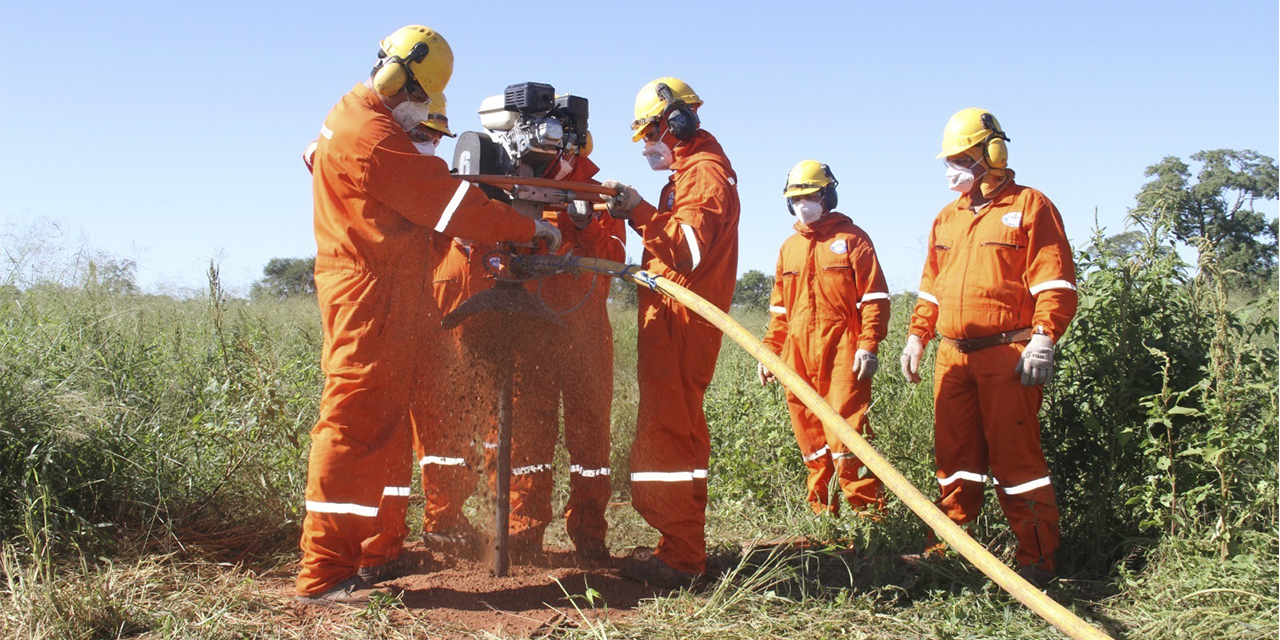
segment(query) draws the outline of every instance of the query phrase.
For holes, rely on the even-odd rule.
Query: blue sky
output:
[[[840,180],[841,208],[871,235],[895,292],[917,286],[930,221],[951,197],[937,153],[944,123],[959,108],[978,105],[994,111],[1010,136],[1010,163],[1021,182],[1041,189],[1059,206],[1074,244],[1085,244],[1095,221],[1118,233],[1149,164],[1211,148],[1253,149],[1275,158],[1280,137],[1280,77],[1277,2],[1095,2],[1049,3],[690,2],[686,5],[587,2],[451,3],[225,2],[35,3],[7,0],[0,13],[0,230],[20,230],[41,219],[54,220],[94,247],[139,262],[139,282],[148,288],[201,287],[209,259],[216,258],[229,285],[247,288],[271,257],[314,255],[309,176],[299,159],[330,107],[371,69],[379,39],[406,23],[428,24],[448,38],[458,60],[447,94],[453,130],[479,129],[478,102],[515,82],[536,81],[589,98],[599,176],[630,182],[652,199],[666,177],[650,170],[628,135],[635,92],[651,78],[672,74],[689,82],[704,99],[702,122],[722,142],[740,177],[742,203],[740,270],[771,270],[792,222],[780,193],[788,170],[803,158],[826,161]]]

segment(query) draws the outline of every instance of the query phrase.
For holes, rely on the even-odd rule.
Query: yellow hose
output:
[[[1018,575],[955,524],[886,460],[793,370],[753,335],[720,309],[676,283],[620,263],[594,258],[569,258],[562,264],[592,271],[606,272],[654,290],[675,300],[715,325],[766,367],[778,380],[820,418],[885,485],[944,540],[1008,593],[1074,640],[1112,640],[1109,636],[1091,626]]]

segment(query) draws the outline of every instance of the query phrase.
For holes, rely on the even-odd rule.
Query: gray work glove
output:
[[[621,219],[629,219],[632,211],[642,200],[638,192],[632,187],[614,180],[607,180],[602,183],[602,186],[616,190],[618,194],[614,196],[605,196],[604,200],[611,216]]]
[[[862,349],[858,349],[855,354],[853,366],[853,373],[857,380],[868,380],[872,378],[878,369],[878,360],[877,355],[868,351]]]
[[[921,381],[919,374],[919,367],[923,352],[923,343],[920,337],[914,334],[910,334],[901,356],[901,367],[903,377],[910,383],[915,384]]]
[[[567,213],[570,219],[578,230],[584,229],[591,223],[594,218],[594,211],[591,203],[586,201],[576,200],[568,204]]]
[[[1021,374],[1021,385],[1026,386],[1037,386],[1045,384],[1051,379],[1053,372],[1054,345],[1052,340],[1049,336],[1041,334],[1034,334],[1025,348],[1018,363],[1015,368],[1015,372]]]
[[[758,363],[757,372],[761,386],[766,386],[770,383],[776,380],[776,378],[763,363]]]
[[[560,231],[552,224],[544,220],[535,220],[535,231],[532,240],[536,243],[541,240],[547,244],[549,251],[555,252],[559,247],[562,240]]]

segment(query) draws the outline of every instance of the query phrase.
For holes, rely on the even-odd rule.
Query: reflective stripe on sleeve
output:
[[[326,125],[322,124],[320,131],[320,135],[327,139],[332,139],[333,131],[329,129]]]
[[[411,489],[410,487],[385,487],[383,494],[385,496],[393,496],[406,497],[410,495]]]
[[[1002,489],[1006,494],[1013,495],[1022,493],[1050,485],[1051,481],[1049,477],[1043,477],[1026,483]]]
[[[889,294],[884,292],[878,292],[874,293],[869,293],[865,295],[854,305],[859,308],[866,302],[883,299],[886,300],[890,299]]]
[[[608,467],[604,467],[597,469],[585,469],[580,465],[571,465],[570,472],[578,474],[586,478],[592,478],[600,476],[609,476],[611,469]]]
[[[511,472],[512,475],[516,476],[545,471],[550,471],[553,465],[549,464],[534,464],[522,467],[513,468]]]
[[[466,181],[462,181],[446,207],[434,229],[437,233],[442,233],[448,225],[461,202],[470,187],[470,183]]]
[[[823,447],[809,455],[804,457],[805,462],[813,461],[829,453],[829,448],[826,444]]]
[[[691,226],[687,224],[681,224],[680,226],[684,234],[686,240],[690,247],[692,262],[692,268],[696,269],[700,263],[701,259],[700,247],[698,245],[695,233]]]
[[[704,479],[708,477],[708,471],[705,469],[695,469],[692,473],[692,478],[697,479]]]
[[[332,503],[307,500],[306,503],[307,512],[338,514],[347,514],[368,517],[376,517],[378,513],[378,507],[365,506],[349,503]]]
[[[433,464],[447,466],[458,466],[466,464],[466,458],[456,457],[426,456],[421,459],[420,464],[422,466]]]
[[[692,481],[694,477],[693,472],[633,472],[631,475],[631,482],[673,482]],[[704,476],[705,478],[705,471],[703,471]]]
[[[781,315],[785,315],[786,311],[785,307],[779,306],[769,306],[769,312]]]
[[[975,482],[985,483],[988,479],[988,476],[966,471],[958,471],[948,477],[938,479],[939,484],[943,486],[948,486],[958,480],[967,480]]]
[[[931,294],[923,291],[918,292],[918,297],[923,300],[933,303],[935,305],[939,305],[937,298]]]
[[[1076,290],[1076,286],[1071,282],[1064,280],[1051,280],[1040,283],[1029,288],[1030,293],[1034,296],[1043,291],[1053,289],[1063,289]]]

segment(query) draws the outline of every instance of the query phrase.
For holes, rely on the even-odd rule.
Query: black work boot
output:
[[[693,586],[701,578],[700,574],[683,571],[670,566],[658,558],[651,548],[639,547],[624,559],[620,571],[621,575],[634,581],[661,588],[670,589],[687,588]]]
[[[326,592],[307,596],[295,595],[295,601],[304,604],[327,607],[340,606],[362,607],[368,605],[371,594],[375,592],[366,582],[357,575],[353,575]]]
[[[1018,575],[1043,591],[1056,579],[1056,575],[1053,571],[1038,565],[1021,564],[1016,571]]]
[[[371,585],[419,572],[426,567],[422,557],[406,552],[394,560],[378,565],[358,568],[358,577]]]
[[[470,559],[478,557],[479,551],[485,544],[482,535],[469,524],[462,524],[435,531],[423,531],[423,544],[432,550],[452,557]]]

